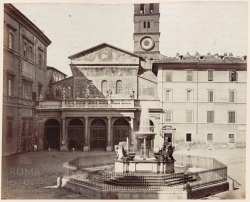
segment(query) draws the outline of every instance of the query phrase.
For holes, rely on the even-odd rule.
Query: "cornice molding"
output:
[[[135,51],[135,54],[160,54],[160,51]]]
[[[143,13],[141,14],[134,14],[134,16],[148,16],[159,15],[160,17],[160,13]]]
[[[111,66],[118,67],[122,66],[120,67],[125,66],[131,66],[132,68],[139,67],[139,64],[114,64],[108,63],[110,64],[105,63],[103,64],[68,64],[71,66],[95,66],[102,67]]]
[[[147,32],[149,33],[144,32],[142,33],[134,33],[134,37],[136,35],[160,35],[160,32]]]
[[[51,44],[51,42],[47,36],[33,23],[23,14],[11,4],[4,4],[4,12],[6,13],[12,17],[21,24],[33,33],[38,38],[47,46]]]

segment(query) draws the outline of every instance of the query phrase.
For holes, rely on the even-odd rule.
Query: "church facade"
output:
[[[115,145],[122,141],[129,141],[132,149],[139,149],[142,143],[134,138],[134,132],[139,130],[141,120],[140,116],[142,109],[147,109],[149,120],[148,130],[156,133],[155,139],[151,142],[150,147],[161,146],[165,137],[170,138],[176,148],[187,147],[196,147],[209,148],[215,146],[244,146],[246,139],[246,109],[247,57],[234,57],[232,53],[220,55],[216,54],[199,55],[198,53],[192,56],[188,53],[184,55],[176,54],[176,57],[168,57],[160,54],[159,46],[160,42],[160,16],[158,3],[151,4],[134,4],[134,53],[130,52],[109,44],[103,43],[70,56],[70,66],[73,75],[67,78],[59,71],[53,68],[54,74],[62,77],[47,84],[46,99],[38,101],[35,110],[35,127],[36,140],[33,144],[40,150],[54,149],[63,151],[78,150],[88,151],[97,150],[113,151]]]
[[[39,117],[38,128],[43,141],[40,145],[41,149],[55,148],[63,150],[82,149],[86,151],[94,149],[99,149],[112,151],[115,145],[122,141],[126,141],[128,137],[133,145],[138,143],[133,140],[133,132],[139,129],[140,113],[140,108],[147,103],[147,105],[151,105],[151,131],[158,125],[158,120],[160,109],[157,105],[159,100],[156,97],[157,87],[156,82],[153,82],[144,76],[144,70],[141,65],[143,58],[134,54],[105,43],[73,55],[69,57],[71,61],[70,67],[72,71],[73,76],[53,84],[53,100],[44,101],[39,103],[38,110]],[[144,96],[145,101],[141,100]],[[140,84],[143,88],[139,88]]]

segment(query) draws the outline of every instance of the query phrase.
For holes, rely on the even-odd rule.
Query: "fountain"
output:
[[[148,145],[150,141],[154,140],[156,133],[150,131],[150,123],[149,119],[148,108],[144,107],[141,111],[141,115],[139,131],[137,132],[135,132],[135,137],[137,140],[138,141],[143,140],[143,146],[141,152],[141,157],[143,157],[143,160],[146,160],[147,156],[149,159],[149,153],[147,145]]]
[[[147,152],[147,144],[154,139],[156,134],[150,131],[150,127],[147,108],[143,108],[141,114],[140,130],[134,133],[133,139],[143,143],[141,149],[141,155],[135,152],[129,151],[129,139],[127,138],[126,142],[120,142],[119,145],[115,145],[115,149],[117,156],[115,160],[115,165],[107,166],[107,160],[104,165],[99,167],[88,167],[84,168],[86,161],[84,157],[75,159],[69,162],[65,165],[74,171],[67,175],[62,179],[62,186],[83,195],[88,198],[97,199],[180,199],[201,198],[208,195],[226,191],[230,188],[227,179],[227,169],[224,164],[212,158],[195,157],[182,155],[176,155],[177,163],[176,170],[174,166],[175,161],[172,156],[169,149],[166,152],[164,148],[170,148],[169,142],[165,142],[161,150],[157,152],[151,157]],[[90,162],[95,162],[92,156]]]
[[[136,154],[139,152],[129,152],[129,143],[128,138],[125,144],[121,143],[121,144],[115,146],[115,150],[117,154],[117,158],[115,161],[115,172],[129,173],[130,172],[142,172],[165,173],[174,173],[174,159],[169,159],[158,153],[156,156],[152,157],[149,154],[149,149],[148,145],[150,145],[150,141],[154,140],[156,133],[150,131],[150,123],[149,119],[148,108],[144,107],[141,112],[141,117],[140,122],[139,131],[134,133],[134,138],[138,141],[143,143],[141,147],[141,155]]]

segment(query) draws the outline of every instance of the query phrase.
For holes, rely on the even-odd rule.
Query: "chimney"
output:
[[[201,60],[205,60],[205,57],[204,56],[200,56],[199,59]]]
[[[176,53],[176,57],[179,57],[179,53]]]
[[[231,58],[233,56],[232,52],[230,52],[229,55]]]
[[[197,51],[195,54],[196,57],[199,57],[199,53]]]
[[[224,55],[220,55],[219,58],[220,59],[224,60]]]
[[[211,53],[209,52],[208,51],[207,56],[211,56]]]
[[[214,56],[215,58],[219,58],[217,57],[219,56],[217,52]]]
[[[227,52],[226,53],[225,51],[224,56],[227,56]]]
[[[247,60],[247,56],[246,55],[242,57],[242,60],[246,61]]]
[[[189,56],[190,56],[190,53],[188,51],[186,55]]]

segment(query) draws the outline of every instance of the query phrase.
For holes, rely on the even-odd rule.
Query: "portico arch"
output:
[[[82,121],[78,118],[74,118],[69,121],[68,130],[68,148],[70,149],[83,150],[84,142],[84,125]]]
[[[48,149],[49,148],[59,150],[60,146],[60,125],[58,121],[54,119],[49,119],[45,122],[44,127],[44,149]]]
[[[119,118],[114,122],[113,127],[113,145],[116,145],[120,143],[118,142],[126,141],[129,136],[130,132],[130,126],[128,121],[124,118]]]
[[[99,149],[102,150],[106,150],[106,142],[107,126],[106,122],[103,119],[99,118],[95,118],[91,123],[90,130],[90,144],[91,150]]]

